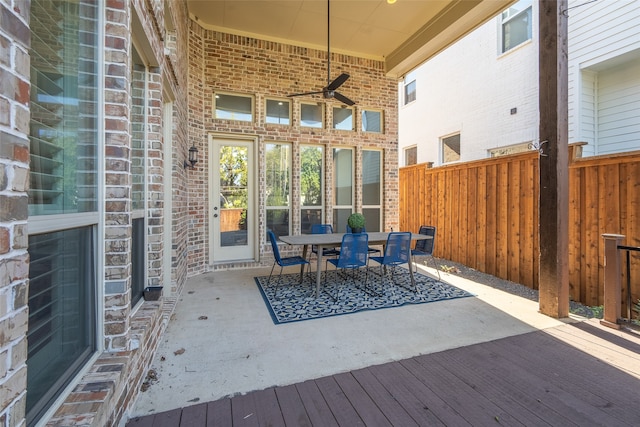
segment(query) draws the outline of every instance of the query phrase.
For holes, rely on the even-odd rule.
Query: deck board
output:
[[[375,404],[381,410],[392,425],[399,426],[409,427],[418,425],[415,421],[402,406],[390,391],[385,388],[375,377],[368,368],[353,371],[352,374]]]
[[[351,373],[344,373],[333,376],[337,383],[342,390],[345,396],[363,421],[364,425],[373,425],[382,427],[387,426],[391,427],[392,425],[380,409],[371,398],[368,394],[367,390],[362,387],[357,381]]]
[[[640,396],[636,392],[640,387],[640,336],[602,329],[591,324],[561,325],[546,331],[538,331],[488,342],[383,364],[285,386],[266,389],[189,407],[131,419],[127,422],[126,427],[233,426],[342,426],[483,425],[571,426],[592,425],[635,425],[640,417]]]
[[[207,417],[207,403],[203,403],[191,406],[183,408],[180,420],[180,427],[206,427]]]

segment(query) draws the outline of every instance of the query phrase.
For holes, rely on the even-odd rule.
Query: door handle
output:
[[[216,213],[212,216],[215,218],[219,217],[218,216],[218,214]]]

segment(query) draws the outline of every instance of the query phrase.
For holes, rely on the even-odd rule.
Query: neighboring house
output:
[[[459,161],[469,161],[531,149],[540,143],[538,125],[538,3],[530,0],[521,0],[496,18],[480,27],[449,48],[406,75],[399,86],[399,134],[400,166],[428,162],[438,165]],[[568,9],[569,85],[569,142],[584,142],[583,155],[595,155],[640,150],[640,24],[640,0],[599,1],[588,3],[570,0]]]

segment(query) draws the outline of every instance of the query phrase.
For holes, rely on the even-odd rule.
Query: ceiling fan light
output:
[[[387,0],[387,3],[391,5],[392,4],[396,3],[397,0]]]

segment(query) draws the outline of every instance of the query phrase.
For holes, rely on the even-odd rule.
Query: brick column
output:
[[[601,322],[602,325],[617,329],[620,329],[619,319],[621,318],[621,267],[620,252],[617,247],[625,237],[624,235],[614,234],[603,234],[604,244],[604,318]]]
[[[128,65],[129,47],[131,43],[130,14],[130,2],[108,2],[106,11],[104,56],[105,88],[104,92],[105,110],[105,266],[104,291],[104,342],[105,350],[114,352],[128,350],[130,342],[130,295],[129,290],[131,286],[131,187],[131,144],[129,116],[130,107],[129,103],[130,71]]]
[[[8,8],[6,3],[0,3],[0,14],[2,21],[0,28],[0,102],[0,392],[0,425],[14,426],[23,425],[25,416],[27,377],[27,352],[28,304],[27,296],[29,266],[27,225],[28,203],[29,142],[28,138],[29,126],[30,61],[28,55],[30,44],[30,32],[28,23],[29,6]]]

